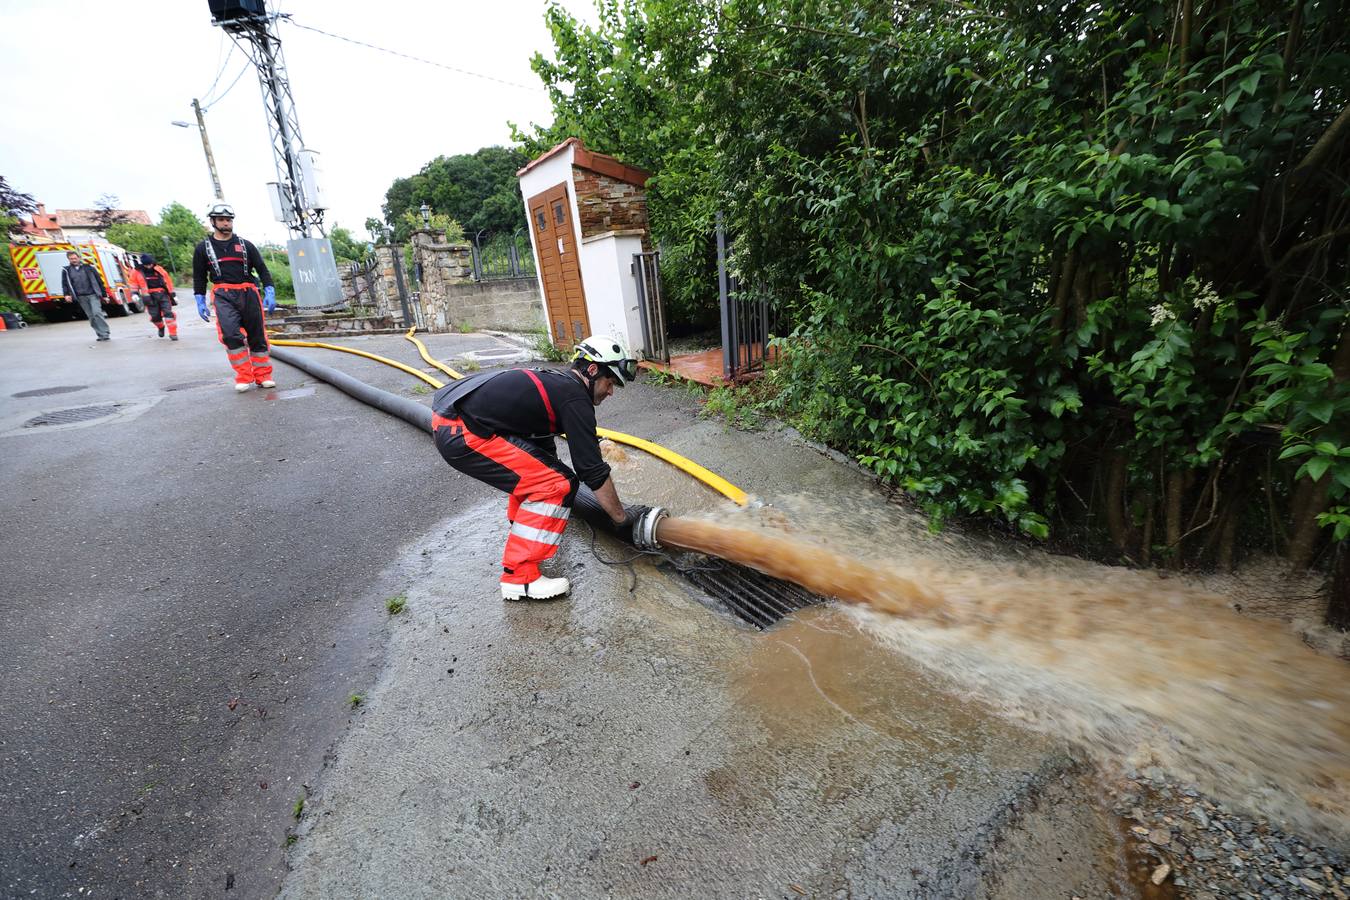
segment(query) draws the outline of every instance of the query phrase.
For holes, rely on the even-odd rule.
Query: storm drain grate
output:
[[[825,602],[826,598],[810,592],[798,585],[765,575],[753,569],[713,558],[707,558],[690,567],[670,567],[744,621],[762,630],[770,627],[794,611]]]
[[[48,396],[85,390],[88,386],[78,385],[76,386],[56,386],[19,392],[12,395],[15,398],[22,398]]]
[[[124,405],[119,403],[76,407],[48,412],[30,419],[23,424],[22,428],[37,428],[47,426],[57,426],[89,421],[110,416],[118,413]]]

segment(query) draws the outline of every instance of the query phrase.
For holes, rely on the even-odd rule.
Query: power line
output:
[[[210,97],[224,72],[233,54],[235,48],[232,43],[229,50],[222,61],[214,79],[207,91],[201,95],[203,103],[209,102]]]
[[[250,61],[246,59],[238,74],[226,89],[217,97],[208,104],[203,104],[201,108],[204,112],[224,99],[225,97],[245,73],[251,66]]]
[[[317,28],[299,23],[293,17],[285,16],[286,20],[295,27],[349,43],[386,53],[406,59],[440,68],[460,74],[491,81],[528,91],[544,93],[541,87],[527,85],[467,70],[354,39],[330,33]]]

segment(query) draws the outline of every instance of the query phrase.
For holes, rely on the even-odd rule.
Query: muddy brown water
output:
[[[1350,845],[1350,665],[1312,650],[1280,623],[1251,619],[1232,611],[1224,597],[1180,580],[1098,566],[1067,570],[945,555],[887,553],[874,534],[869,553],[849,554],[833,542],[761,521],[752,526],[736,522],[668,518],[658,528],[662,545],[713,554],[854,605],[860,621],[886,644],[950,678],[1000,713],[1075,741],[1107,766],[1156,766],[1234,806],[1344,846]]]

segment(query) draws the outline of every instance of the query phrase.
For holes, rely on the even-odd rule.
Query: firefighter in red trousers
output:
[[[538,565],[556,554],[580,482],[585,482],[616,525],[630,525],[647,509],[636,505],[627,511],[620,502],[608,466],[601,456],[594,410],[616,390],[636,377],[637,363],[617,339],[599,334],[578,343],[570,370],[512,369],[474,374],[440,389],[433,398],[433,427],[436,446],[448,463],[462,472],[508,493],[507,516],[510,526],[502,562],[501,594],[504,600],[545,599],[560,596],[571,589],[567,578],[543,576]],[[566,433],[575,473],[556,456],[554,437]]]
[[[275,387],[265,326],[264,306],[269,314],[275,310],[275,293],[271,276],[256,246],[233,233],[234,212],[229,204],[218,201],[210,207],[207,216],[213,230],[193,251],[193,291],[199,314],[204,321],[211,321],[205,287],[209,276],[212,283],[211,299],[216,311],[218,333],[235,373],[235,391],[248,391],[255,383],[262,388]],[[250,276],[251,269],[264,285],[262,297]]]
[[[132,288],[139,293],[151,321],[156,326],[159,338],[164,338],[167,329],[171,341],[178,341],[178,327],[173,307],[175,303],[173,282],[168,272],[156,263],[155,258],[149,254],[141,254],[139,264],[131,270],[130,280]]]

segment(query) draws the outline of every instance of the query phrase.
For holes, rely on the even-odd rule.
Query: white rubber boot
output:
[[[565,594],[570,590],[570,582],[564,577],[555,578],[541,575],[538,579],[527,584],[518,584],[502,582],[500,586],[503,600],[511,600],[548,599]]]
[[[235,391],[240,393],[248,391],[254,385],[247,383],[242,383],[236,382],[234,386]]]
[[[268,379],[257,383],[261,388],[268,389],[274,388],[276,386],[276,382],[272,379]]]

